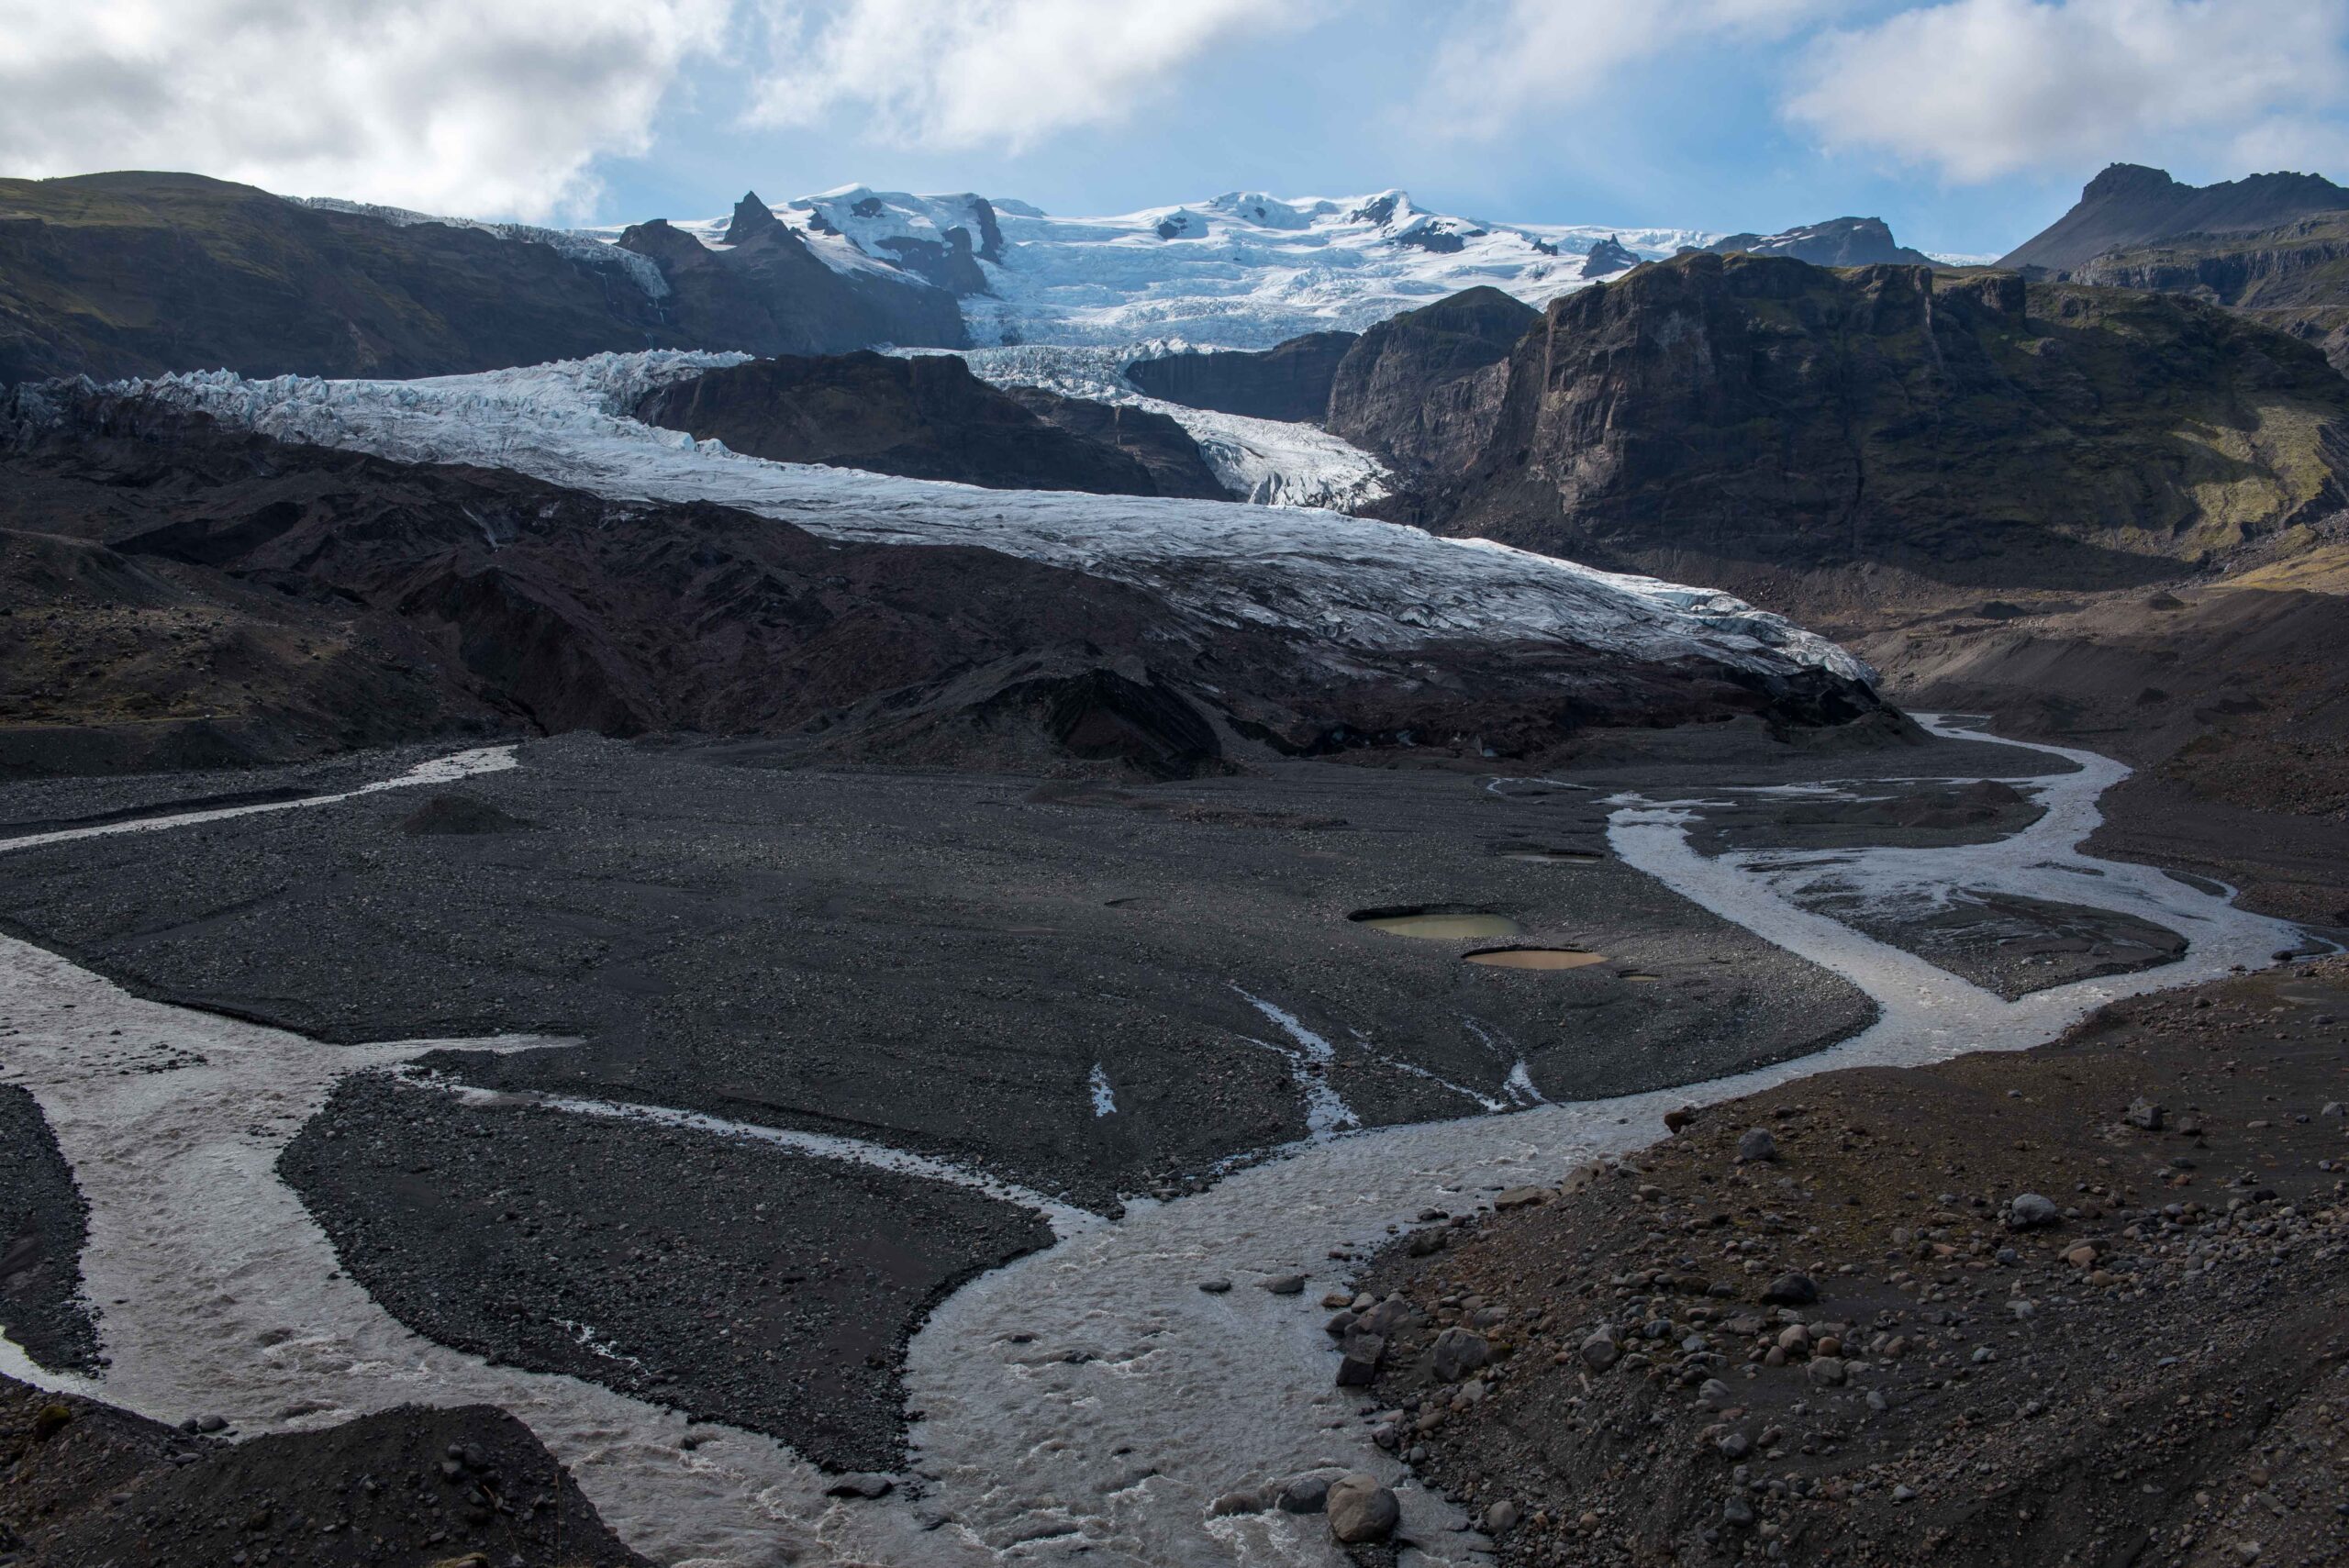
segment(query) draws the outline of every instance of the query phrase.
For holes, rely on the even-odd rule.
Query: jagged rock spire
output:
[[[723,238],[726,244],[738,244],[760,233],[784,227],[772,209],[759,198],[754,191],[749,191],[734,207],[729,228]]]

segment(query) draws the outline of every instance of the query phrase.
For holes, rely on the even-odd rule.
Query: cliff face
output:
[[[2349,211],[2317,215],[2253,234],[2188,234],[2153,244],[2109,251],[2069,272],[2068,280],[2077,283],[2186,294],[2230,307],[2262,308],[2349,305]]]
[[[1437,475],[1455,473],[1472,462],[1484,449],[1508,390],[1510,353],[1540,317],[1536,311],[1497,290],[1478,287],[1379,324],[1363,334],[1337,368],[1330,389],[1327,424],[1331,432],[1388,459],[1408,475]]]
[[[2162,170],[2117,163],[2106,169],[2084,189],[2080,201],[2054,224],[2000,260],[2000,268],[2041,267],[2054,270],[2076,268],[2108,251],[2194,233],[2246,232],[2266,229],[2310,214],[2349,209],[2349,190],[2319,176],[2288,172],[2259,174],[2200,188],[2181,184]]]
[[[1126,378],[1149,395],[1185,406],[1248,417],[1295,422],[1319,423],[1326,416],[1337,367],[1356,342],[1356,333],[1333,331],[1307,334],[1262,351],[1189,352],[1135,361],[1125,368]]]
[[[1482,456],[1453,482],[1449,528],[1580,559],[1752,588],[1758,574],[1865,563],[1892,565],[1943,584],[2097,586],[2152,580],[2343,504],[2337,473],[2349,464],[2349,387],[2309,347],[2192,300],[2070,285],[2027,285],[2020,276],[1889,266],[1833,272],[1783,259],[1689,254],[1557,300],[1508,361],[1507,393]]]
[[[1115,421],[1104,421],[1098,433],[1075,429],[1074,412],[1048,420],[1011,395],[975,378],[958,356],[900,358],[861,352],[824,358],[783,357],[734,365],[661,388],[645,398],[636,412],[646,422],[691,432],[696,439],[717,438],[737,451],[776,461],[816,463],[1002,488],[1073,490],[1121,495],[1199,494],[1187,483],[1198,476],[1169,474],[1177,490],[1163,490],[1152,465],[1115,439]],[[1173,458],[1163,431],[1146,432],[1137,427],[1130,435],[1139,444],[1156,435],[1161,466]],[[1193,442],[1189,454],[1200,475],[1207,472]]]
[[[0,181],[0,384],[73,373],[106,379],[220,367],[250,375],[415,376],[464,373],[651,347],[742,348],[751,351],[833,351],[883,342],[957,347],[964,341],[958,306],[943,291],[882,278],[861,280],[832,272],[782,225],[720,253],[662,225],[630,231],[662,274],[649,288],[640,262],[584,244],[568,250],[474,228],[305,206],[248,186],[183,174],[118,173],[46,181]]]
[[[2253,234],[2195,234],[2101,254],[2067,274],[2072,281],[2127,288],[2186,294],[2237,310],[2264,324],[2318,344],[2336,369],[2349,374],[2349,212],[2321,214]]]

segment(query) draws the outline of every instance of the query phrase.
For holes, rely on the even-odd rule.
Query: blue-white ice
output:
[[[823,537],[875,543],[974,544],[1149,590],[1206,628],[1254,625],[1298,635],[1300,648],[1342,669],[1355,651],[1390,652],[1462,639],[1583,647],[1646,661],[1705,655],[1754,672],[1782,673],[1810,665],[1865,679],[1867,668],[1835,644],[1722,592],[1595,569],[1479,539],[1456,539],[1333,512],[1201,501],[999,490],[753,459],[628,416],[651,387],[742,359],[741,355],[649,351],[469,375],[409,381],[249,380],[226,372],[177,374],[116,387],[288,440],[375,452],[396,460],[499,466],[618,499],[718,502],[791,522]]]

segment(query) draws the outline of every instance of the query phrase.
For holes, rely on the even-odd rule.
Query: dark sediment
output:
[[[902,1461],[903,1346],[930,1308],[963,1279],[1051,1241],[1050,1229],[1033,1213],[958,1186],[703,1132],[585,1117],[521,1102],[465,1105],[446,1092],[367,1075],[347,1080],[284,1153],[278,1169],[320,1222],[351,1273],[395,1318],[437,1340],[502,1363],[581,1377],[712,1420],[772,1435],[826,1467],[886,1471]]]
[[[1854,786],[1850,792],[1863,798],[1845,800],[1775,796],[1745,796],[1710,803],[1690,828],[1691,844],[1703,853],[1757,849],[1834,849],[1861,845],[1928,848],[1995,841],[2022,831],[2043,814],[2036,800],[1999,780],[1986,779],[1965,784],[1894,781]],[[2043,755],[2032,766],[2063,772],[2065,763]]]
[[[95,1322],[81,1294],[80,1255],[86,1238],[87,1207],[35,1097],[24,1088],[0,1084],[0,1328],[39,1365],[61,1371],[95,1372],[99,1351]]]
[[[232,1568],[273,1562],[336,1568],[425,1568],[453,1563],[558,1563],[569,1568],[650,1568],[612,1535],[568,1474],[521,1422],[493,1407],[397,1407],[321,1430],[276,1434],[233,1444],[188,1435],[108,1405],[0,1379],[0,1558],[59,1568],[124,1568],[130,1564]]]
[[[1829,889],[1803,902],[1867,935],[1915,953],[1937,966],[2010,1001],[2037,991],[2094,976],[2135,973],[2178,961],[2186,953],[2186,938],[2154,922],[2102,908],[1963,888],[1954,888],[1945,902],[1909,913],[1869,910]]]
[[[1415,1304],[1374,1396],[1419,1473],[1486,1519],[1498,1503],[1503,1564],[1735,1561],[1777,1548],[1805,1560],[1979,1563],[2132,1561],[2155,1551],[2210,1561],[2332,1562],[2349,1547],[2335,1502],[2348,1479],[2332,1429],[2349,1385],[2349,1184],[2337,1102],[2349,967],[2328,961],[2110,1006],[2050,1047],[1917,1069],[1842,1071],[1701,1112],[1692,1128],[1617,1164],[1573,1177],[1552,1201],[1455,1229],[1442,1251],[1397,1247],[1364,1282]],[[1497,1364],[1468,1378],[1437,1378],[1426,1354],[1434,1334],[1456,1324],[1486,1339]],[[1755,1125],[1774,1130],[1776,1159],[1739,1163],[1736,1146]],[[1584,1349],[1603,1322],[1616,1336],[1611,1352]],[[1811,1291],[1778,1290],[1797,1272]]]
[[[1372,1122],[1464,1114],[1475,1101],[1387,1062],[1393,1058],[1496,1099],[1519,1051],[1543,1095],[1574,1099],[1702,1078],[1830,1044],[1872,1016],[1859,993],[1611,862],[1565,872],[1494,855],[1502,841],[1605,848],[1599,791],[1502,798],[1455,774],[1286,764],[1276,776],[1039,794],[1032,779],[763,769],[755,748],[635,747],[582,738],[527,746],[521,770],[468,779],[462,792],[537,831],[445,836],[403,830],[424,801],[405,791],[175,831],[168,858],[132,834],[0,856],[0,904],[17,929],[147,993],[262,1018],[327,1040],[451,1038],[529,1030],[587,1036],[585,1046],[447,1063],[485,1086],[558,1088],[883,1140],[984,1164],[1097,1207],[1304,1132],[1287,1063],[1250,1040],[1283,1039],[1241,992],[1275,1002],[1337,1043],[1330,1083]],[[1358,908],[1436,902],[1507,913],[1535,941],[1588,947],[1665,981],[1626,986],[1613,972],[1527,978],[1464,966],[1453,946],[1397,940],[1346,920]],[[1097,1118],[1085,1084],[1098,1062],[1116,1084],[1119,1115]]]

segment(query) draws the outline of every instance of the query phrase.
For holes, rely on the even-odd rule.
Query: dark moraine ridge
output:
[[[494,1406],[400,1407],[319,1430],[271,1434],[239,1442],[193,1436],[97,1400],[42,1391],[0,1376],[0,1450],[12,1462],[0,1495],[0,1556],[49,1568],[125,1568],[131,1563],[225,1568],[275,1562],[321,1568],[432,1568],[452,1564],[558,1564],[564,1568],[651,1568],[613,1535],[570,1476],[523,1423]]]
[[[926,1314],[961,1281],[1051,1242],[1051,1229],[1034,1214],[965,1188],[740,1140],[586,1117],[518,1102],[471,1106],[442,1091],[366,1075],[346,1080],[282,1155],[278,1170],[318,1219],[351,1273],[395,1318],[442,1343],[532,1371],[576,1375],[724,1424],[770,1434],[829,1469],[891,1470],[902,1463],[903,1347]]]
[[[1956,1568],[2165,1560],[2319,1564],[2349,1559],[2349,1461],[2337,1434],[2349,1383],[2349,1205],[2338,1120],[2313,1113],[2335,1096],[2349,1029],[2349,967],[2336,958],[2109,1005],[2049,1046],[1909,1068],[1842,1070],[1718,1106],[1619,1163],[1586,1168],[1546,1201],[1395,1245],[1360,1284],[1402,1298],[1375,1400],[1407,1411],[1404,1447],[1419,1480],[1466,1502],[1510,1568],[1761,1559],[1761,1542],[1800,1542],[1799,1560]],[[1771,1129],[1774,1158],[1741,1160],[1740,1144],[1755,1127]],[[2128,1107],[2158,1103],[2167,1115],[2129,1123]],[[1481,1379],[1481,1400],[1456,1397],[1466,1375]]]
[[[28,1089],[0,1084],[0,1328],[44,1368],[88,1373],[97,1370],[99,1348],[95,1323],[81,1294],[80,1257],[87,1233],[87,1207],[37,1100]]]
[[[775,358],[720,368],[659,388],[640,400],[635,414],[648,423],[718,439],[736,451],[775,461],[825,464],[993,487],[1144,495],[1162,494],[1153,468],[1123,448],[1041,417],[1019,400],[975,377],[960,357],[946,355],[903,357],[862,352],[839,356]]]

